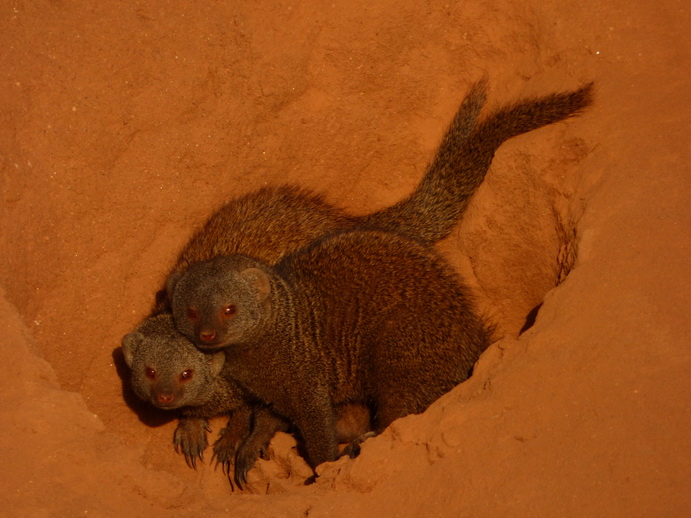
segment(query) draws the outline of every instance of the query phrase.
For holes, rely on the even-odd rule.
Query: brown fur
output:
[[[233,316],[226,320],[226,330],[220,342],[211,345],[200,339],[195,342],[200,349],[225,349],[229,373],[244,388],[297,426],[303,438],[309,461],[313,467],[338,457],[335,407],[349,402],[374,408],[375,431],[380,432],[396,418],[424,411],[431,402],[467,378],[475,361],[488,344],[488,330],[474,313],[467,292],[457,275],[435,252],[411,239],[391,233],[371,231],[351,231],[327,237],[278,263],[275,267],[244,256],[222,257],[193,265],[173,289],[174,315],[179,331],[195,340],[195,325],[186,316],[191,305],[201,315],[217,307],[234,306]]]
[[[181,418],[174,435],[175,450],[184,455],[190,467],[196,467],[197,459],[203,460],[203,453],[207,446],[208,418],[224,415],[230,416],[226,426],[222,429],[213,449],[216,462],[222,464],[225,473],[230,473],[230,465],[234,462],[234,478],[240,488],[245,484],[247,473],[259,457],[263,455],[270,440],[277,431],[286,431],[289,424],[264,406],[247,404],[253,399],[230,377],[225,361],[225,352],[204,353],[176,331],[170,314],[162,314],[148,319],[134,332],[123,336],[122,347],[125,360],[131,370],[130,384],[141,399],[161,409],[179,411]],[[343,405],[338,408],[337,422],[339,442],[345,443],[370,430],[368,409],[361,405]]]
[[[474,192],[481,183],[497,149],[506,139],[577,114],[591,103],[593,86],[589,84],[575,91],[520,101],[497,111],[469,130],[469,121],[474,120],[477,108],[484,100],[484,83],[477,83],[461,107],[441,144],[437,155],[417,189],[406,199],[393,206],[360,218],[350,217],[323,202],[320,198],[292,188],[265,189],[229,204],[211,218],[204,229],[195,236],[181,256],[167,281],[173,285],[190,264],[220,255],[242,254],[275,264],[279,259],[322,236],[353,228],[389,231],[410,237],[428,246],[448,235]],[[220,341],[224,331],[223,308],[216,308],[197,320],[195,335],[209,343]],[[167,296],[161,296],[159,310],[169,310]],[[275,228],[277,232],[266,232],[267,228]],[[294,232],[297,228],[302,228],[300,236]],[[274,212],[265,207],[278,207]],[[290,206],[293,213],[285,209]]]
[[[391,231],[409,236],[429,245],[449,236],[472,196],[482,182],[498,147],[508,139],[578,114],[592,102],[593,83],[574,91],[523,100],[496,111],[476,125],[476,120],[486,100],[486,81],[480,81],[473,85],[448,128],[433,160],[415,191],[405,199],[392,206],[361,217],[351,216],[341,209],[326,203],[323,196],[295,186],[276,186],[263,188],[227,203],[211,216],[202,228],[193,235],[179,256],[169,275],[175,276],[182,273],[192,264],[221,255],[243,254],[261,259],[271,264],[322,236],[351,228],[366,228]],[[164,289],[158,293],[154,313],[171,310]]]
[[[125,360],[131,370],[130,384],[138,397],[161,409],[179,411],[180,421],[174,435],[175,450],[184,455],[187,462],[191,467],[196,467],[197,458],[203,461],[203,453],[207,446],[208,418],[224,415],[232,416],[214,446],[214,456],[227,470],[242,442],[252,431],[252,409],[248,402],[248,396],[232,378],[224,373],[225,366],[225,353],[207,354],[200,351],[185,337],[176,332],[170,314],[161,314],[145,320],[137,330],[124,336],[122,340],[122,349]],[[254,430],[255,435],[270,433],[267,442],[275,431],[286,426],[280,419],[261,430]],[[235,465],[237,470],[246,468]]]

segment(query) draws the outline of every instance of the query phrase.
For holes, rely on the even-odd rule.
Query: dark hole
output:
[[[536,320],[537,315],[543,303],[540,303],[531,310],[526,317],[526,320],[522,328],[519,333],[519,335],[522,334],[533,326]]]

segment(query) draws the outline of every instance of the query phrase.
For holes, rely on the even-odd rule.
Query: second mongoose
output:
[[[247,404],[253,399],[223,370],[227,369],[224,352],[206,353],[199,350],[175,329],[170,313],[147,319],[136,331],[123,336],[122,347],[124,358],[131,371],[130,383],[138,398],[164,410],[178,410],[181,418],[174,434],[174,449],[184,454],[190,467],[196,467],[196,458],[203,459],[203,453],[207,446],[208,418],[226,415],[230,416],[213,447],[214,457],[222,466],[224,471],[230,474],[230,467],[234,462],[234,480],[241,489],[245,483],[247,472],[264,452],[275,432],[288,430],[290,424],[262,404]],[[368,409],[363,405],[342,405],[337,408],[337,435],[340,443],[349,443],[370,430],[370,417]]]
[[[286,255],[297,250],[323,235],[363,225],[374,228],[394,229],[430,244],[449,235],[472,195],[482,181],[489,164],[463,164],[466,157],[462,150],[468,137],[475,128],[478,116],[485,102],[487,86],[484,80],[473,84],[447,129],[433,161],[427,168],[422,180],[412,194],[394,206],[365,216],[356,217],[348,214],[342,209],[326,202],[323,196],[297,186],[285,185],[265,187],[228,202],[210,216],[201,229],[194,233],[178,257],[168,275],[176,275],[184,272],[189,265],[221,255],[246,254],[274,264]],[[539,125],[522,123],[512,129],[514,135],[570,116],[577,108],[574,104],[560,114],[554,113],[543,117]],[[164,288],[157,293],[153,314],[171,310]],[[495,132],[503,134],[507,131],[502,128]],[[497,114],[503,118],[512,114]]]

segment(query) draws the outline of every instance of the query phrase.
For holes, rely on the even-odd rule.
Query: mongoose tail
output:
[[[474,85],[446,133],[435,158],[417,188],[409,197],[394,205],[364,217],[365,226],[405,234],[427,244],[431,244],[448,236],[460,217],[464,212],[470,199],[484,179],[496,151],[503,142],[511,138],[579,114],[592,103],[594,84],[590,83],[574,91],[554,94],[520,101],[497,110],[480,123],[467,135],[469,121],[475,119],[470,115],[484,103],[486,83],[482,80]]]

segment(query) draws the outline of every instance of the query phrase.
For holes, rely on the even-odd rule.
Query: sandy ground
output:
[[[4,516],[296,516],[689,516],[691,512],[691,391],[689,144],[691,22],[687,2],[514,0],[451,2],[232,2],[17,1],[0,2],[0,360],[0,505]],[[597,83],[597,103],[583,116],[511,140],[501,147],[486,179],[453,236],[438,246],[474,288],[480,307],[496,322],[500,339],[481,357],[474,376],[419,415],[400,419],[381,436],[365,443],[360,458],[323,465],[317,484],[302,486],[307,469],[287,434],[274,439],[272,460],[257,463],[249,492],[233,492],[225,476],[208,463],[193,472],[172,449],[173,418],[133,403],[122,386],[119,341],[146,315],[170,265],[194,229],[225,200],[269,184],[292,182],[326,193],[328,201],[360,214],[391,204],[413,189],[468,86],[483,75],[490,81],[489,109],[524,96],[571,89],[591,80]],[[535,307],[540,307],[533,326],[525,325]]]

